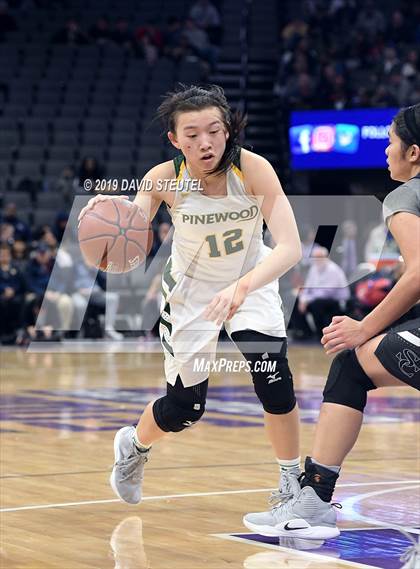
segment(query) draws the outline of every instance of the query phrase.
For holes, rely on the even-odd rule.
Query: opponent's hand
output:
[[[245,289],[237,282],[236,282],[219,292],[207,306],[204,312],[204,319],[211,321],[215,321],[217,325],[221,325],[225,321],[231,319],[238,309],[244,302],[246,295]]]
[[[346,316],[335,316],[332,320],[331,324],[323,329],[323,335],[321,342],[327,354],[333,354],[345,349],[351,349],[361,345],[369,339],[364,329],[362,322],[353,319]]]
[[[93,208],[96,203],[103,201],[115,199],[122,199],[126,200],[129,199],[128,196],[112,196],[101,194],[99,194],[94,197],[90,199],[86,206],[82,209],[78,217],[78,221],[80,224],[80,222],[83,217],[87,212],[88,211]]]

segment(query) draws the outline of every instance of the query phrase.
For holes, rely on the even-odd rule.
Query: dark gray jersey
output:
[[[389,225],[390,217],[394,214],[400,212],[408,212],[420,216],[420,174],[409,180],[397,188],[387,195],[383,203],[383,214],[385,223]]]

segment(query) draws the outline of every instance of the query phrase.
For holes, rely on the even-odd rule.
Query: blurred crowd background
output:
[[[86,200],[85,181],[103,179],[120,181],[141,177],[153,165],[175,155],[153,116],[163,94],[179,83],[217,83],[223,87],[232,106],[247,113],[248,123],[244,144],[271,160],[288,195],[374,195],[381,197],[394,187],[386,171],[293,172],[290,168],[287,134],[288,116],[291,110],[399,107],[420,101],[419,45],[420,41],[420,4],[406,1],[326,0],[243,2],[236,0],[104,0],[12,0],[0,2],[0,307],[0,341],[4,344],[26,345],[32,340],[52,340],[107,337],[116,341],[132,336],[148,339],[157,336],[160,296],[159,276],[169,253],[172,234],[169,214],[161,207],[154,221],[155,242],[148,260],[147,276],[133,273],[121,276],[117,287],[109,286],[110,276],[90,270],[80,257],[73,227],[67,222],[76,196]],[[338,241],[331,232],[307,224],[300,227],[304,251],[303,261],[280,282],[281,293],[287,301],[290,335],[301,341],[316,339],[334,314],[346,314],[359,318],[376,306],[395,284],[404,269],[395,244],[378,217],[361,231],[354,219],[344,219]],[[131,314],[132,298],[137,299],[138,315]],[[104,188],[115,195],[115,186]]]

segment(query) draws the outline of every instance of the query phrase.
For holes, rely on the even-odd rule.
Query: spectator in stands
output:
[[[8,223],[1,222],[0,227],[0,243],[5,243],[11,245],[13,245],[12,244],[14,240],[14,226]]]
[[[316,235],[316,231],[314,227],[308,224],[302,226],[300,231],[302,242],[301,241],[302,249],[302,260],[299,262],[309,266],[311,256],[313,249],[316,245],[315,241]]]
[[[303,20],[298,17],[295,17],[284,27],[281,33],[282,38],[284,42],[286,49],[293,49],[302,38],[305,37],[308,32],[308,24]]]
[[[112,36],[113,41],[125,49],[131,51],[133,48],[133,39],[131,34],[129,30],[129,26],[128,21],[124,18],[119,18],[115,24],[112,32]]]
[[[12,262],[11,247],[6,244],[0,244],[0,310],[1,314],[0,323],[0,343],[14,343],[18,330],[22,325],[22,306],[25,290],[25,283],[23,275],[17,266]]]
[[[165,222],[160,223],[157,230],[156,235],[157,238],[154,241],[150,255],[155,256],[158,252],[160,256],[165,255],[167,259],[170,250],[170,243],[165,243],[165,241],[171,229],[171,223]],[[163,242],[164,243],[166,244],[162,247]]]
[[[149,33],[145,32],[138,41],[138,48],[143,58],[145,59],[149,66],[153,66],[156,62],[159,56],[159,52],[157,47],[152,41],[152,39]]]
[[[58,243],[61,243],[67,224],[68,220],[68,213],[64,212],[59,212],[56,217],[54,224],[53,233]]]
[[[408,44],[412,42],[414,38],[413,35],[413,29],[411,25],[407,22],[405,17],[403,13],[400,9],[395,9],[391,15],[390,21],[387,27],[386,31],[386,35],[387,41],[394,44],[398,46],[402,43],[406,43]]]
[[[92,40],[99,45],[106,43],[113,39],[113,33],[110,26],[108,18],[102,15],[96,22],[89,30],[89,35]]]
[[[75,291],[72,295],[77,317],[77,323],[81,323],[89,305],[100,314],[106,314],[105,336],[113,340],[122,340],[124,336],[115,330],[115,325],[119,302],[119,294],[116,292],[106,292],[106,282],[104,273],[86,265],[80,257],[75,263],[74,269],[75,275]]]
[[[77,186],[76,178],[74,168],[71,166],[65,166],[56,181],[53,182],[52,186],[52,190],[60,194],[63,198],[64,203],[68,206],[72,205]]]
[[[416,104],[420,101],[420,80],[418,79],[417,78],[417,83],[415,84],[411,93],[408,98],[407,102],[408,106]]]
[[[25,270],[28,259],[28,246],[26,242],[22,239],[17,239],[13,241],[12,247],[12,251],[13,263],[20,271],[24,272]]]
[[[91,156],[86,156],[88,157],[83,158],[80,168],[79,167],[78,180],[79,186],[83,187],[85,180],[88,179],[93,182],[97,179],[101,179],[104,175],[103,169],[99,164],[96,158]]]
[[[13,226],[14,230],[13,236],[15,240],[20,238],[28,242],[30,241],[31,237],[31,232],[29,226],[17,216],[17,208],[16,203],[10,202],[5,205],[3,219],[3,223],[5,223]]]
[[[9,13],[8,4],[6,1],[0,1],[0,40],[4,34],[17,30],[17,24],[15,19],[12,14]]]
[[[383,34],[386,28],[386,21],[383,13],[375,5],[374,0],[366,0],[363,7],[360,11],[356,23],[356,27],[366,36],[372,38],[380,33]]]
[[[405,102],[408,98],[412,89],[412,86],[409,80],[402,75],[402,69],[400,65],[397,65],[392,71],[389,77],[389,85],[387,85],[388,91],[395,101],[397,101],[398,106],[404,106]]]
[[[392,235],[388,230],[384,223],[381,220],[378,225],[372,228],[367,239],[364,254],[365,261],[376,265],[380,258],[385,259],[397,259],[399,255],[398,247]]]
[[[299,293],[298,310],[302,317],[302,321],[306,320],[307,314],[311,314],[314,321],[318,337],[322,338],[322,329],[329,325],[333,316],[344,313],[345,305],[346,301],[350,298],[350,291],[347,285],[347,279],[342,269],[335,263],[328,258],[329,253],[327,249],[323,247],[317,247],[312,253],[312,263],[305,284],[305,288]]]
[[[216,45],[220,45],[221,41],[221,20],[220,15],[215,5],[209,0],[197,0],[191,7],[189,14],[189,18],[193,20],[197,26],[206,31],[208,35],[210,43]]]
[[[417,103],[420,84],[416,79],[418,75],[418,51],[411,47],[415,41],[416,33],[420,33],[420,24],[416,29],[420,9],[414,4],[405,3],[402,9],[396,9],[387,20],[386,11],[380,11],[373,0],[333,0],[329,3],[310,0],[304,2],[298,16],[293,17],[281,30],[281,56],[278,75],[274,87],[274,93],[281,98],[284,107],[307,109],[318,107],[330,108],[404,106]]]
[[[164,46],[164,54],[170,58],[177,60],[181,59],[185,54],[187,50],[187,46],[185,41],[183,38],[181,20],[175,17],[169,17],[166,28],[164,32],[163,40]]]
[[[48,225],[43,225],[38,231],[36,235],[36,239],[38,243],[43,243],[52,251],[54,258],[57,248],[57,239],[54,234],[51,227]]]
[[[51,279],[54,260],[51,250],[44,242],[38,244],[33,256],[28,263],[25,276],[28,290],[32,294],[30,299],[30,305],[27,314],[34,316],[41,306],[44,300],[45,307],[45,324],[50,326],[56,330],[69,330],[71,323],[73,312],[73,303],[71,297],[67,293],[69,288],[67,280],[62,278],[60,271],[55,272],[55,278]],[[33,324],[27,323],[28,326]]]
[[[356,90],[351,99],[351,107],[369,107],[371,104],[371,100],[372,94],[370,90],[364,86],[359,86]]]
[[[209,64],[211,70],[216,65],[217,54],[215,47],[211,45],[207,33],[202,29],[198,27],[192,19],[187,19],[183,31],[183,36],[192,54],[198,56],[200,59]]]
[[[316,85],[311,76],[305,73],[300,73],[299,75],[291,77],[286,86],[283,100],[288,107],[298,109],[312,109],[316,104]]]
[[[343,222],[342,229],[342,233],[343,235],[341,244],[339,248],[339,252],[341,257],[340,265],[344,272],[346,277],[350,277],[356,270],[358,263],[358,254],[356,236],[357,238],[357,225],[351,220],[347,220]]]
[[[398,102],[392,93],[390,92],[385,84],[381,84],[383,85],[378,85],[374,92],[372,94],[369,102],[373,107],[378,108],[386,108],[391,107],[398,106]]]
[[[90,43],[89,36],[82,30],[78,21],[72,18],[66,24],[63,28],[56,33],[52,39],[53,43],[59,44],[78,45],[84,45]]]
[[[397,52],[395,47],[387,47],[384,49],[383,56],[379,62],[380,64],[379,69],[380,73],[385,75],[389,75],[392,71],[400,62],[399,58],[397,56]]]
[[[401,72],[404,78],[415,80],[420,74],[420,70],[419,53],[417,49],[410,49],[406,55],[402,67]]]
[[[159,54],[163,51],[163,35],[160,29],[156,25],[152,20],[148,24],[140,26],[135,30],[134,37],[136,42],[141,46],[142,42],[144,36],[147,35],[148,39],[147,40],[150,44],[156,48]]]

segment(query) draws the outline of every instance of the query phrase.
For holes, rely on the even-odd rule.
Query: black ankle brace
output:
[[[305,471],[300,482],[302,487],[309,486],[313,488],[318,496],[325,502],[330,502],[334,491],[336,482],[339,476],[340,475],[322,466],[313,463],[310,457],[306,457],[305,464]]]

